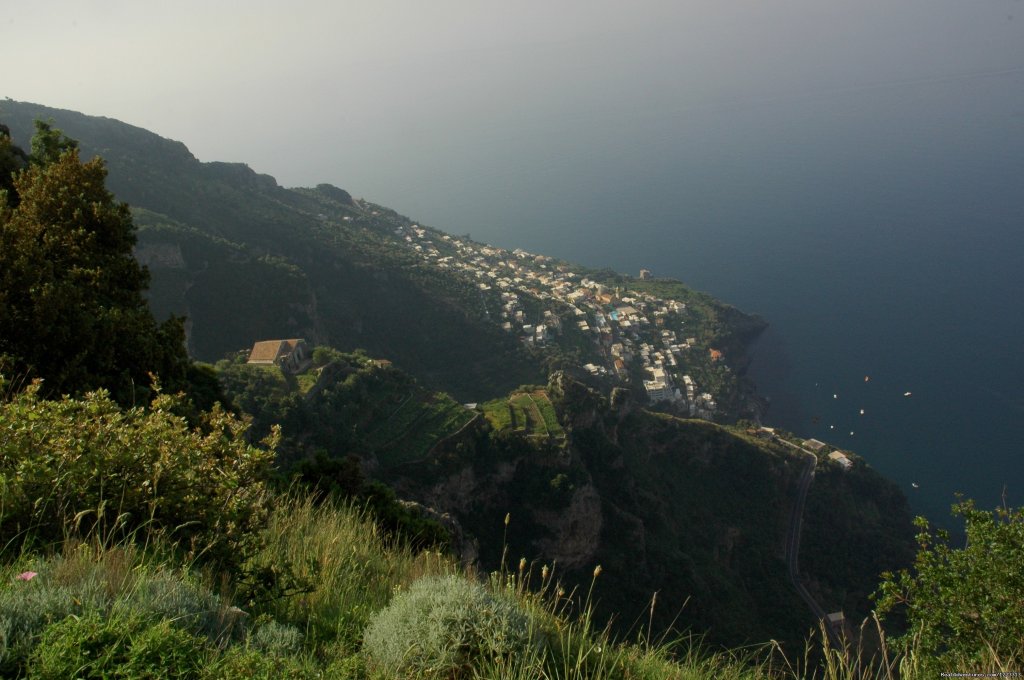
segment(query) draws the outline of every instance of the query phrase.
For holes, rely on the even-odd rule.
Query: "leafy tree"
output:
[[[904,569],[897,574],[886,573],[875,597],[880,617],[903,611],[910,629],[899,642],[907,649],[913,649],[926,664],[935,664],[936,668],[981,667],[994,657],[1005,662],[1019,662],[1024,646],[1024,509],[998,508],[991,512],[976,509],[970,500],[953,505],[953,514],[965,518],[966,544],[962,549],[951,546],[948,531],[931,529],[924,518],[917,518],[919,551],[912,572]]]
[[[22,377],[44,379],[46,394],[76,394],[103,386],[122,404],[146,403],[151,372],[160,375],[164,385],[173,390],[186,387],[189,369],[181,320],[173,318],[157,325],[142,295],[148,284],[148,272],[133,259],[135,233],[127,205],[116,202],[105,186],[106,171],[102,159],[80,162],[76,143],[46,124],[38,123],[27,168],[20,164],[26,155],[11,144],[9,136],[0,134],[0,163],[7,172],[3,179],[10,187],[0,205],[0,356],[6,356],[5,372]]]
[[[13,181],[15,173],[27,166],[29,161],[28,155],[21,149],[12,143],[10,131],[7,126],[0,124],[0,211],[4,205],[12,206],[17,196],[14,190]]]
[[[35,124],[35,133],[31,141],[31,155],[28,160],[33,164],[40,165],[47,165],[58,161],[63,153],[78,149],[78,142],[64,135],[62,131],[53,127],[48,123],[36,119]]]

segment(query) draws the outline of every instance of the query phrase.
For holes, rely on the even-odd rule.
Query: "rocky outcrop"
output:
[[[448,533],[450,541],[450,547],[453,554],[458,557],[463,567],[469,567],[477,564],[479,557],[479,544],[477,540],[464,532],[461,524],[451,513],[439,511],[433,508],[414,501],[403,500],[399,502],[401,506],[414,512],[427,519],[435,521],[442,525]]]
[[[324,196],[344,205],[353,207],[357,207],[350,193],[346,191],[330,184],[323,183],[316,186],[316,191]]]
[[[575,491],[567,508],[559,511],[537,509],[532,512],[534,520],[549,530],[550,534],[536,541],[535,545],[541,552],[546,560],[550,560],[568,569],[580,569],[593,564],[595,552],[600,544],[603,525],[603,518],[601,498],[596,488],[590,483]]]

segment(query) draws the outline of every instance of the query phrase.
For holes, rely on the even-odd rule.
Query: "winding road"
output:
[[[780,438],[775,440],[808,455],[800,477],[797,498],[793,506],[789,529],[786,541],[786,558],[789,575],[792,585],[811,610],[816,618],[822,623],[834,649],[843,649],[843,641],[827,620],[826,613],[803,584],[799,573],[798,558],[802,529],[803,515],[807,494],[815,472],[817,457],[814,453]]]

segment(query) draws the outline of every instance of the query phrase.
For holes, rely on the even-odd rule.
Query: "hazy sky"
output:
[[[437,168],[499,177],[508,155],[551,154],[559,144],[575,155],[607,138],[625,138],[649,116],[694,115],[788,98],[826,96],[831,92],[1024,68],[1024,3],[1020,0],[686,0],[498,2],[460,0],[331,2],[308,0],[227,2],[186,0],[176,2],[37,0],[5,3],[0,23],[0,96],[117,118],[185,142],[200,159],[243,161],[291,186],[330,181],[383,203],[418,180],[428,185]]]

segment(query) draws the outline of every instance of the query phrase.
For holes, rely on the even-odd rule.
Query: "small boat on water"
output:
[[[909,397],[913,394],[909,391],[906,391],[903,396],[905,397]]]
[[[919,484],[916,482],[912,482],[911,484],[912,488],[917,489],[919,488]]]

